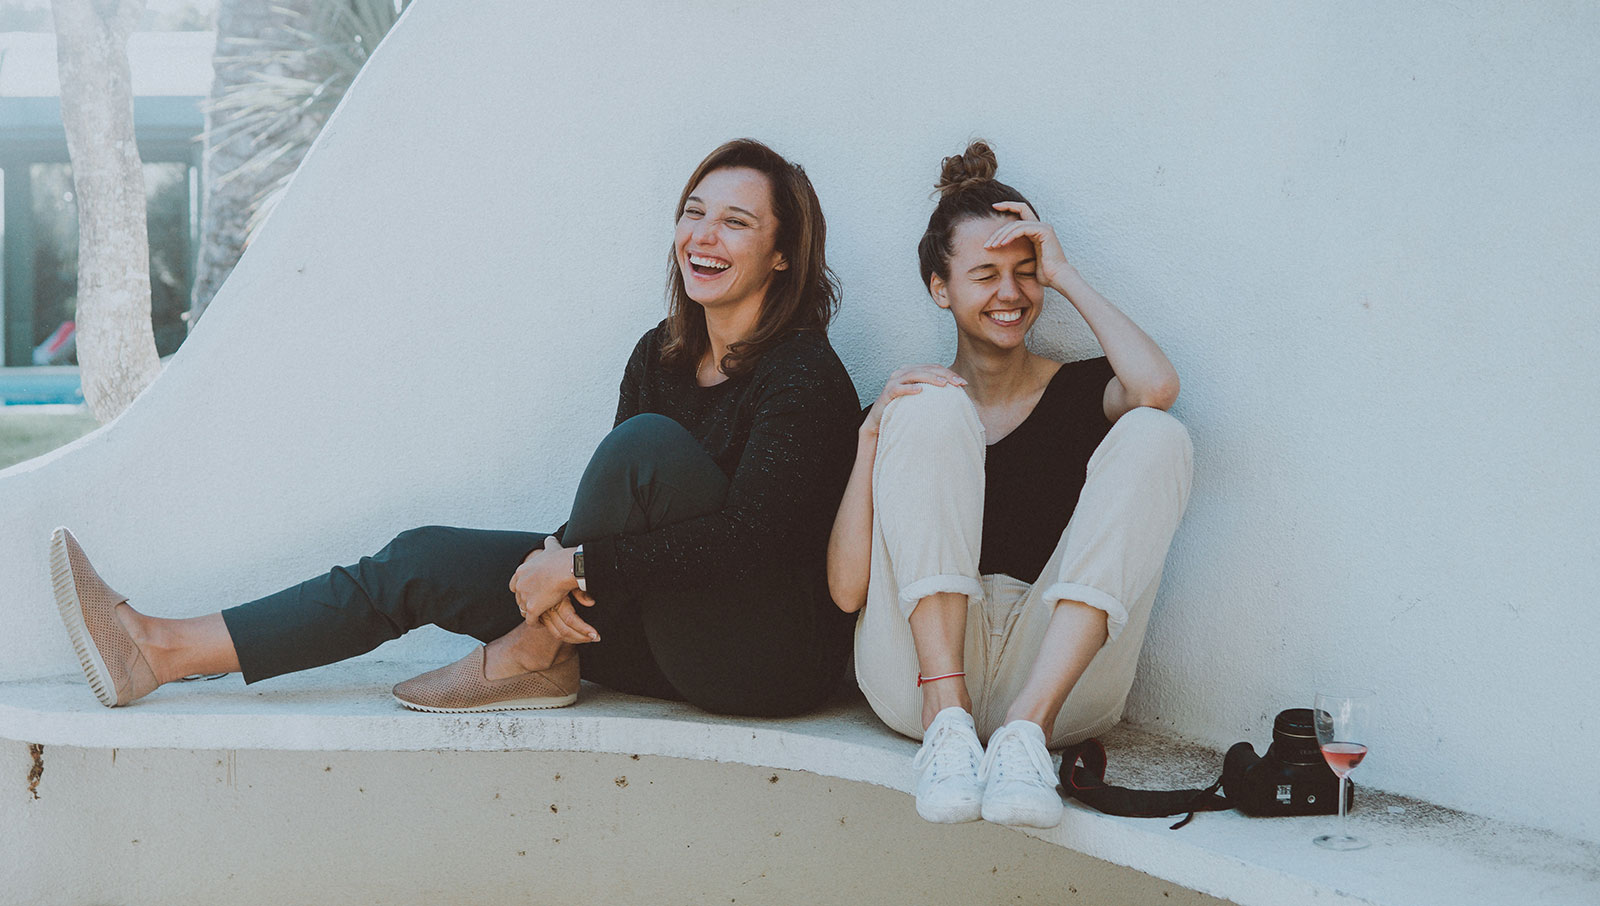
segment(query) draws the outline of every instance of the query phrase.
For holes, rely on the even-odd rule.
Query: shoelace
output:
[[[919,772],[931,766],[931,780],[936,781],[952,775],[974,773],[979,760],[979,751],[973,746],[971,738],[966,738],[954,728],[946,723],[936,731],[931,743],[923,746],[913,761],[913,769]]]
[[[985,753],[979,769],[979,778],[985,782],[1019,781],[1044,784],[1052,787],[1056,784],[1054,764],[1046,748],[1027,745],[1019,729],[1003,727],[991,738],[989,750]]]

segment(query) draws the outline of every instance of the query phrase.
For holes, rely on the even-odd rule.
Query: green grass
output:
[[[66,413],[40,413],[26,406],[0,407],[0,469],[10,466],[50,451],[81,437],[99,425],[94,417],[86,411]]]

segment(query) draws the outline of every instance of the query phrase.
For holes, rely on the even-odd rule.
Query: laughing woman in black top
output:
[[[193,619],[161,619],[137,612],[99,579],[69,532],[57,530],[51,555],[59,606],[92,687],[105,705],[123,705],[187,674],[241,671],[247,683],[356,656],[421,625],[433,624],[486,642],[461,661],[401,683],[394,695],[407,708],[446,712],[558,707],[575,701],[581,676],[621,691],[689,701],[714,712],[789,715],[820,704],[834,686],[848,654],[850,623],[829,601],[824,570],[827,533],[849,470],[858,399],[824,332],[837,303],[837,288],[824,259],[825,222],[805,171],[759,143],[741,139],[718,148],[698,166],[680,197],[669,284],[669,316],[639,341],[624,371],[615,427],[595,452],[581,480],[568,523],[554,534],[427,527],[404,532],[378,554],[256,601]]]
[[[861,611],[856,642],[857,677],[873,709],[895,730],[924,741],[916,760],[918,812],[931,821],[987,820],[1050,827],[1060,820],[1061,806],[1049,750],[1104,731],[1120,717],[1166,553],[1188,495],[1191,453],[1187,433],[1167,412],[1178,394],[1178,376],[1162,351],[1138,326],[1084,281],[1067,261],[1054,232],[1016,190],[994,179],[997,159],[986,144],[975,141],[962,155],[945,159],[938,187],[941,196],[919,248],[923,281],[936,304],[952,313],[957,332],[957,355],[951,367],[911,366],[895,373],[860,427],[856,463],[830,539],[829,576],[835,599],[846,612]],[[1062,294],[1086,321],[1107,355],[1064,365],[1030,352],[1023,340],[1040,313],[1046,286]]]

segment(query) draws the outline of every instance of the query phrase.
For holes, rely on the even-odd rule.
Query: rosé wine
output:
[[[1368,751],[1367,746],[1358,743],[1342,742],[1332,742],[1320,747],[1327,762],[1336,775],[1343,778],[1361,763]]]

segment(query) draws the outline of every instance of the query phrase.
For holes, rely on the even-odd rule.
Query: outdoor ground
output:
[[[80,406],[68,411],[61,411],[60,407],[48,407],[51,411],[37,411],[45,407],[23,406],[0,406],[0,470],[52,450],[82,436],[97,427],[94,417]]]

